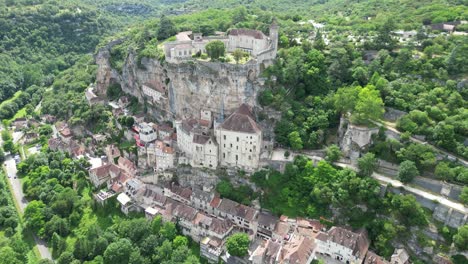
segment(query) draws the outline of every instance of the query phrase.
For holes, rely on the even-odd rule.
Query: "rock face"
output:
[[[197,62],[173,63],[161,62],[155,59],[142,58],[139,65],[137,55],[130,52],[120,73],[110,66],[110,49],[119,42],[115,41],[100,49],[95,57],[98,68],[96,83],[97,93],[105,94],[107,87],[113,83],[119,83],[124,91],[138,98],[141,103],[148,102],[148,111],[156,120],[195,117],[199,117],[200,109],[213,111],[214,118],[218,118],[220,114],[227,115],[234,111],[242,103],[256,105],[256,97],[260,86],[257,80],[261,67],[257,64],[238,65],[223,63],[195,61]],[[166,93],[165,98],[158,102],[154,102],[146,96],[142,89],[143,84],[164,89]]]

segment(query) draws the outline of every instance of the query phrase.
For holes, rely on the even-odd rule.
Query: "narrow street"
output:
[[[17,173],[16,164],[13,158],[10,155],[6,157],[5,166],[7,174],[8,179],[10,183],[12,190],[13,196],[19,206],[20,214],[23,214],[28,202],[26,199],[22,190],[21,183],[17,177]],[[34,235],[34,239],[40,254],[41,258],[52,259],[51,253],[46,244],[46,242]]]

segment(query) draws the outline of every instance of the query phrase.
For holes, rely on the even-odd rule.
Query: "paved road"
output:
[[[395,187],[401,187],[411,193],[421,196],[430,200],[438,201],[439,203],[447,206],[463,213],[468,214],[468,208],[461,204],[450,200],[440,195],[433,194],[429,192],[423,190],[408,186],[399,181],[386,176],[379,173],[374,172],[371,176],[381,182],[388,183],[392,184]],[[341,163],[335,163],[335,165],[351,169],[357,171],[357,167],[349,164]]]
[[[426,198],[430,200],[435,200],[442,204],[461,212],[468,214],[468,208],[463,205],[463,204],[452,201],[440,195],[434,194],[423,190],[408,186],[399,181],[379,173],[375,172],[372,175],[372,177],[379,181],[387,184],[389,183],[396,187],[401,187],[411,193],[419,195]],[[275,149],[272,154],[273,160],[280,161],[292,161],[291,157],[298,155],[298,153],[291,152],[291,155],[289,159],[286,159],[283,154],[285,150],[281,149]],[[336,162],[335,165],[345,168],[348,168],[357,171],[358,169],[357,167],[351,164]],[[316,161],[324,159],[312,153],[309,155],[304,155]]]
[[[16,164],[12,157],[10,155],[6,158],[5,165],[6,169],[8,178],[11,184],[14,198],[17,202],[19,206],[20,212],[22,215],[28,203],[26,199],[22,190],[21,183],[17,177],[17,173]],[[52,259],[51,253],[47,247],[46,242],[34,235],[34,239],[38,248],[41,258]]]

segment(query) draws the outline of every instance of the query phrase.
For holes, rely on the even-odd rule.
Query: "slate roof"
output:
[[[222,129],[233,131],[248,133],[257,133],[261,131],[257,124],[249,106],[246,104],[242,104],[238,109],[225,120],[221,126]]]
[[[193,139],[193,143],[200,144],[204,145],[205,144],[210,140],[210,136],[197,134],[194,134]]]
[[[253,37],[257,39],[262,39],[266,38],[266,35],[262,32],[257,30],[247,29],[242,28],[240,29],[234,29],[230,30],[229,35],[238,36],[248,36]]]
[[[272,229],[274,228],[279,219],[276,217],[270,214],[263,212],[261,212],[258,217],[258,224],[264,226],[266,226]]]

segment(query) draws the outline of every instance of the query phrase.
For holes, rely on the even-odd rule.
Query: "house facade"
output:
[[[219,160],[221,166],[230,167],[236,167],[248,171],[252,171],[259,167],[262,139],[262,131],[256,122],[251,109],[248,105],[242,104],[239,108],[222,123],[215,128],[215,133],[219,148]]]

